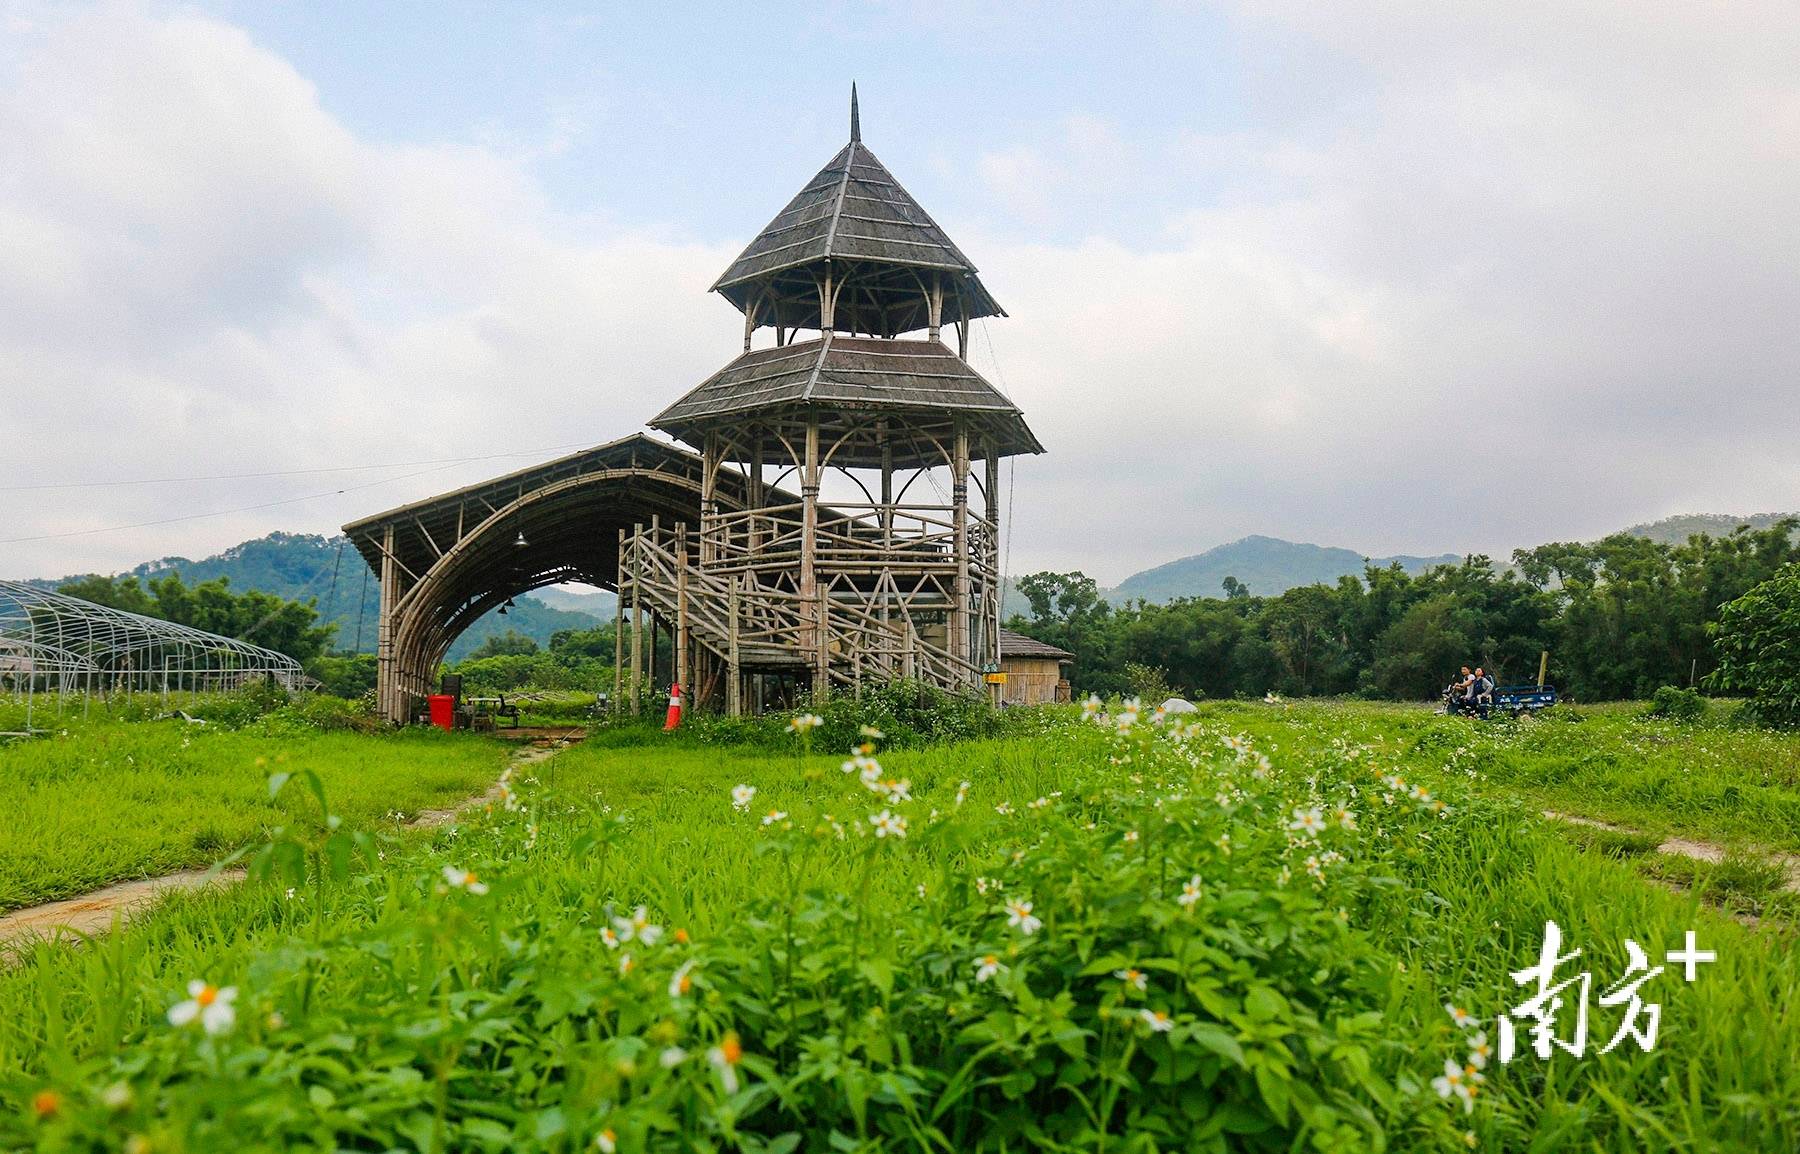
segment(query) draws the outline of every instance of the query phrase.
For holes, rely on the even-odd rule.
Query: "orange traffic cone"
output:
[[[682,715],[682,700],[680,687],[678,683],[672,686],[664,728],[665,732],[675,730],[680,723]]]

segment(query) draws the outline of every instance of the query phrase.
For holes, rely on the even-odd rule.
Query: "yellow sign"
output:
[[[1007,674],[1003,672],[994,672],[985,674],[985,681],[989,684],[1005,684],[1007,679]]]

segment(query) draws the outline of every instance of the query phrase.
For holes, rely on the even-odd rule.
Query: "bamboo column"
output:
[[[821,586],[817,592],[815,616],[818,623],[816,634],[817,651],[814,678],[814,698],[821,701],[829,694],[829,663],[830,659],[829,640],[828,590]]]
[[[641,590],[643,557],[642,550],[643,527],[640,522],[634,528],[633,540],[632,587],[632,611],[633,620],[631,654],[631,712],[635,716],[641,712],[642,649],[644,618]]]
[[[677,579],[677,614],[675,644],[675,684],[686,687],[691,694],[693,688],[690,679],[690,631],[688,611],[688,595],[689,573],[687,526],[685,522],[677,525],[676,542],[678,564]]]
[[[622,527],[618,532],[618,551],[616,560],[615,651],[615,674],[612,704],[612,712],[616,712],[620,707],[623,692],[625,613],[626,595],[625,572],[626,532]]]
[[[742,684],[740,651],[739,606],[741,578],[734,575],[730,580],[728,600],[729,666],[727,688],[727,712],[734,717],[742,715]]]
[[[821,655],[826,653],[825,644],[826,621],[817,578],[816,565],[818,521],[818,497],[820,489],[820,434],[817,415],[809,415],[806,432],[802,480],[802,529],[798,595],[815,606],[808,637],[801,638],[804,647],[809,640]],[[822,657],[814,675],[814,695],[822,699],[828,690],[825,661]]]
[[[390,523],[384,531],[379,589],[378,636],[378,705],[384,717],[391,723],[405,724],[408,720],[401,702],[402,694],[394,649],[394,613],[397,596],[398,575],[394,554],[395,528]]]
[[[1000,661],[999,642],[1003,611],[1004,575],[1001,571],[1001,541],[1002,525],[999,493],[1001,464],[998,445],[990,439],[986,447],[986,492],[990,530],[988,542],[988,596],[990,603],[984,616],[982,663],[993,662],[997,667]],[[1003,686],[996,684],[993,688],[993,702],[997,707],[1001,701]]]
[[[949,649],[952,655],[967,663],[970,659],[970,580],[968,514],[968,480],[970,467],[969,433],[960,418],[956,424],[952,483],[955,573]]]

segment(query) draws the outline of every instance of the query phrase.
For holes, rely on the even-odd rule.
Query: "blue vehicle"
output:
[[[1528,713],[1534,713],[1557,704],[1559,697],[1555,687],[1546,685],[1527,684],[1497,687],[1493,692],[1492,710],[1517,718]]]
[[[1471,716],[1486,719],[1496,714],[1514,718],[1535,713],[1559,703],[1558,691],[1552,686],[1528,683],[1521,685],[1501,686],[1474,702],[1467,701],[1458,694],[1454,686],[1448,687],[1442,693],[1442,711],[1449,714]]]

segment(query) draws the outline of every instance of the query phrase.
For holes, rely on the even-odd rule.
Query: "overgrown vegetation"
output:
[[[1189,729],[1061,721],[1043,735],[882,754],[870,789],[831,756],[631,742],[577,746],[464,828],[346,848],[345,866],[302,848],[271,881],[174,901],[161,916],[91,950],[36,949],[0,984],[0,1145],[604,1150],[1397,1149],[1792,1149],[1800,1140],[1800,982],[1785,938],[1750,932],[1566,838],[1511,802],[1482,797],[1485,765],[1453,756],[1472,727],[1406,710],[1207,705]],[[1431,1083],[1526,993],[1507,974],[1535,958],[1552,917],[1602,986],[1625,972],[1627,936],[1659,956],[1692,928],[1720,960],[1691,985],[1667,974],[1643,992],[1663,1007],[1656,1049],[1535,1057],[1487,1063],[1468,1112]],[[1616,713],[1565,728],[1571,757],[1578,743],[1656,727]],[[1619,1010],[1596,1008],[1595,1034],[1615,1027]],[[1479,1019],[1466,1029],[1445,1014],[1449,1002]]]

